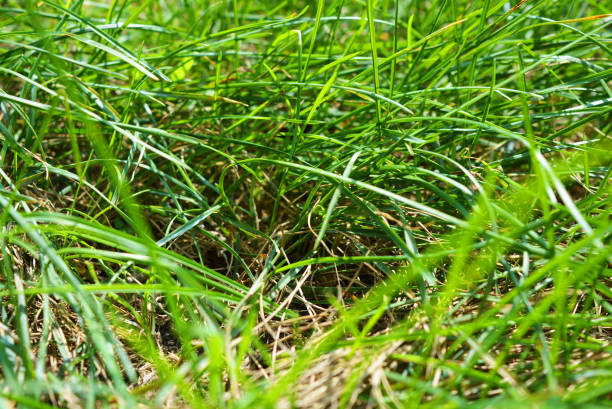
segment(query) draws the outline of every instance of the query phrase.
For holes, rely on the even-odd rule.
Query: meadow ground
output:
[[[309,1],[207,0],[3,0],[0,5],[0,408],[466,408],[612,408],[612,235],[610,183],[612,168],[612,2],[597,0],[313,0]]]

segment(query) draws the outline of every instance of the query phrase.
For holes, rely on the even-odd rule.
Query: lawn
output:
[[[139,408],[612,408],[612,2],[608,0],[287,0],[278,2],[259,0],[3,0],[0,9],[0,408]]]

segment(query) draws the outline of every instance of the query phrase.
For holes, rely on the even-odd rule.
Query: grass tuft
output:
[[[6,1],[0,6],[0,356],[0,407],[13,408],[204,408],[337,408],[606,408],[612,400],[612,250],[611,195],[612,153],[612,4],[593,1],[334,0],[267,2],[257,1]]]

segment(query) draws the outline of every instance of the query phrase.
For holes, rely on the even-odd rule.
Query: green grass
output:
[[[450,0],[158,1],[7,0],[0,4],[0,221],[0,408],[368,407],[399,408],[612,408],[612,196],[612,3],[604,1],[528,0],[523,2]]]

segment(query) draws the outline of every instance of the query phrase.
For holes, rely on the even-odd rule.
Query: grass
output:
[[[603,408],[612,406],[611,174],[612,170],[612,5],[604,1],[327,0],[269,2],[257,1],[3,1],[0,10],[0,200],[2,231],[0,238],[0,408],[248,407],[463,408]]]

